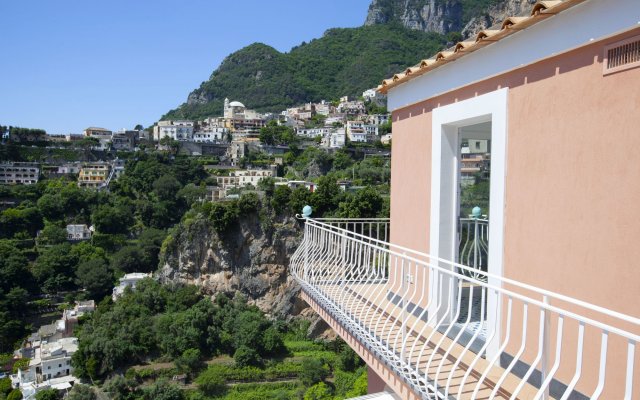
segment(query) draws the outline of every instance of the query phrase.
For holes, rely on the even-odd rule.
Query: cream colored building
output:
[[[80,170],[77,184],[79,187],[97,189],[105,187],[110,173],[110,165],[106,163],[95,163],[91,164],[84,164]]]

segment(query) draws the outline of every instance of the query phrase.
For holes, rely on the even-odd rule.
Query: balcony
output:
[[[460,260],[473,260],[474,268],[445,260],[389,243],[389,220],[366,219],[353,220],[305,218],[304,240],[291,259],[291,272],[308,298],[378,360],[420,399],[627,399],[638,398],[639,371],[635,367],[640,361],[635,349],[640,337],[640,319],[489,273],[461,243]],[[483,231],[482,225],[469,225],[469,221],[460,221],[460,232]],[[487,244],[479,239],[472,244],[481,251]]]

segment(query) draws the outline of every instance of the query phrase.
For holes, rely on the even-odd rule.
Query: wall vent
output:
[[[603,74],[608,74],[617,72],[635,67],[640,66],[640,35],[605,46],[604,53],[604,67]]]

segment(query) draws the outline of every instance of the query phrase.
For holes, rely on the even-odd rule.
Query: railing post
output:
[[[478,217],[475,217],[474,220],[474,250],[473,248],[474,256],[473,266],[476,270],[480,269],[480,267],[478,261],[478,257],[480,249],[479,242],[478,221]]]
[[[541,385],[546,381],[549,371],[550,349],[550,322],[551,318],[549,310],[545,309],[543,311],[544,315],[543,324],[544,324],[543,331],[542,351],[541,364]],[[547,385],[542,395],[541,400],[549,400],[549,389],[550,385]],[[544,295],[543,298],[543,302],[546,306],[549,304],[548,296]]]
[[[305,282],[309,283],[308,276],[308,269],[309,247],[310,236],[309,231],[309,225],[307,221],[305,221],[305,228],[303,242],[305,246],[304,252],[305,250],[304,269],[303,274]]]
[[[402,278],[402,283],[401,287],[402,295],[401,303],[402,309],[402,315],[401,313],[402,321],[401,327],[402,333],[402,337],[401,360],[405,360],[405,345],[404,347],[405,341],[406,319],[406,301],[405,301],[407,282],[407,277],[405,273],[405,261],[404,257],[406,257],[406,253],[403,253],[402,268],[401,276]]]

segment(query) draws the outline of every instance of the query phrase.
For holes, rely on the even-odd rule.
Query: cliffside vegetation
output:
[[[268,320],[262,312],[254,306],[249,306],[242,296],[229,297],[220,293],[213,302],[199,293],[197,287],[178,285],[163,286],[150,279],[140,281],[135,291],[128,290],[115,304],[103,302],[94,313],[86,319],[78,333],[80,345],[72,360],[76,375],[95,383],[104,382],[102,389],[115,399],[146,399],[162,393],[163,398],[179,399],[230,398],[266,398],[261,396],[278,394],[282,398],[309,397],[321,389],[329,397],[338,399],[366,393],[366,376],[361,359],[341,341],[317,342],[307,339],[305,323]],[[195,382],[195,390],[168,383],[165,378],[184,373],[188,382]],[[148,367],[134,365],[149,362]],[[125,371],[124,377],[113,373]],[[355,384],[364,377],[365,384]]]
[[[98,192],[78,188],[75,182],[67,178],[42,180],[35,185],[25,186],[0,187],[0,198],[5,204],[0,213],[0,353],[11,351],[18,340],[28,333],[32,315],[50,306],[51,299],[38,299],[43,295],[58,295],[59,301],[85,297],[99,300],[109,294],[117,277],[130,272],[154,272],[158,265],[158,255],[168,227],[176,223],[203,191],[199,185],[205,182],[206,175],[201,165],[194,159],[172,159],[163,154],[140,154],[128,163],[126,174],[113,184],[110,192]],[[66,224],[93,224],[96,230],[91,241],[72,243],[67,242]]]
[[[205,185],[215,185],[215,177],[211,177],[196,158],[175,158],[163,153],[139,153],[127,163],[125,174],[112,184],[110,192],[98,192],[79,188],[71,178],[43,179],[35,185],[25,186],[0,187],[0,198],[5,204],[0,213],[0,353],[10,352],[16,343],[29,332],[34,315],[51,306],[55,299],[41,299],[42,295],[57,295],[59,302],[85,298],[101,299],[109,294],[118,277],[130,272],[154,272],[158,268],[160,248],[165,241],[165,250],[172,242],[165,240],[168,229],[199,214],[203,216],[220,232],[236,227],[239,221],[249,215],[257,215],[265,229],[272,229],[276,216],[298,214],[304,205],[311,204],[316,211],[314,215],[326,214],[371,217],[388,214],[388,203],[384,196],[388,193],[388,161],[372,157],[358,161],[343,151],[331,156],[323,150],[311,148],[304,151],[293,150],[285,157],[289,175],[317,180],[318,190],[313,194],[304,188],[292,190],[285,186],[275,187],[273,180],[266,179],[258,189],[265,195],[261,198],[254,194],[242,195],[239,200],[221,203],[200,202],[206,191]],[[67,241],[66,224],[91,224],[97,229],[91,241],[72,243]],[[335,181],[346,176],[356,178],[358,183],[381,186],[350,193],[341,191]],[[251,163],[269,159],[265,154],[251,153],[242,163]]]
[[[164,115],[161,119],[198,119],[222,114],[224,97],[240,100],[248,107],[260,111],[278,112],[287,107],[311,101],[334,100],[342,96],[360,96],[364,90],[377,86],[382,79],[418,62],[421,58],[433,54],[446,43],[442,35],[409,30],[397,24],[329,29],[323,37],[295,47],[288,53],[281,53],[266,44],[255,43],[229,55],[202,85],[190,94],[188,102]]]

